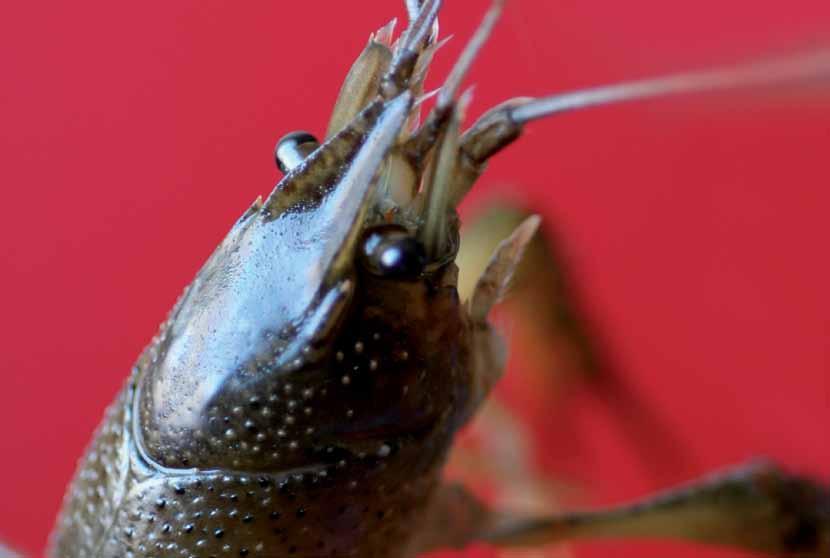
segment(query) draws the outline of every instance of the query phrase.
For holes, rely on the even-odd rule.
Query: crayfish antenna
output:
[[[459,202],[482,172],[487,160],[520,136],[525,124],[534,120],[574,110],[664,96],[756,87],[769,87],[820,82],[830,79],[830,49],[822,49],[802,54],[765,60],[758,62],[710,70],[688,72],[573,91],[540,98],[517,98],[506,102],[485,113],[462,137],[459,158],[460,173],[454,186],[454,202]]]
[[[696,72],[690,72],[599,87],[536,99],[511,110],[511,119],[520,124],[566,111],[621,102],[671,95],[757,86],[774,86],[825,78],[830,78],[830,49],[792,57],[768,60],[735,67]]]

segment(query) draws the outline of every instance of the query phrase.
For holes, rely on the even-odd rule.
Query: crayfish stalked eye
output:
[[[416,279],[422,274],[427,263],[427,258],[424,246],[403,227],[396,225],[383,225],[371,229],[364,235],[360,257],[362,263],[365,269],[374,275],[387,278],[407,280]]]
[[[277,165],[281,172],[286,174],[298,166],[315,150],[320,146],[319,141],[311,134],[304,131],[296,131],[287,134],[280,139],[275,146],[274,153]]]

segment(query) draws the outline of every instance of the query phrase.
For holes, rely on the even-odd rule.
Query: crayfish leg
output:
[[[524,254],[539,227],[541,220],[538,215],[531,215],[524,219],[506,239],[500,242],[474,286],[468,302],[468,307],[471,318],[477,321],[484,321],[494,305],[502,300],[506,294],[510,286]]]
[[[530,372],[539,372],[532,377],[523,377],[522,382],[538,385],[538,392],[544,392],[555,408],[558,399],[571,385],[589,383],[601,376],[599,358],[594,338],[576,303],[567,267],[558,247],[551,237],[549,227],[545,227],[529,239],[509,281],[502,286],[503,291],[509,284],[509,294],[488,288],[482,280],[494,254],[505,239],[533,214],[510,201],[499,201],[475,212],[465,223],[461,231],[461,243],[456,259],[459,270],[458,288],[460,299],[470,301],[471,312],[481,320],[497,300],[507,294],[502,310],[510,318],[511,343],[522,356],[522,361],[531,366]]]
[[[709,476],[629,505],[597,511],[567,513],[549,516],[535,516],[489,508],[462,488],[445,489],[447,494],[436,500],[443,509],[434,511],[436,516],[445,518],[444,537],[425,541],[425,549],[458,548],[474,542],[484,542],[500,547],[529,548],[581,539],[667,539],[730,547],[772,555],[795,555],[807,558],[823,558],[830,554],[830,492],[827,488],[784,472],[772,465],[755,463],[739,467],[721,474]]]
[[[530,239],[518,264],[500,312],[510,321],[511,351],[521,355],[523,393],[542,394],[550,413],[548,420],[559,427],[558,433],[567,431],[569,416],[567,402],[577,392],[588,393],[599,401],[645,465],[656,475],[688,466],[691,460],[654,407],[633,389],[623,369],[608,358],[602,336],[585,314],[583,302],[576,288],[572,269],[555,226],[548,219],[539,232]],[[512,200],[496,200],[474,211],[461,230],[461,241],[456,261],[459,268],[458,289],[461,300],[470,300],[496,246],[533,213]],[[568,439],[568,444],[575,444],[578,452],[579,439]]]
[[[585,374],[595,375],[599,367],[597,352],[588,325],[579,310],[567,263],[549,226],[542,226],[542,230],[531,238],[515,271],[508,302],[509,309],[519,314],[519,321],[528,325],[534,341],[541,347],[549,346],[553,339],[555,347],[568,346],[568,360]],[[498,245],[534,213],[508,200],[497,200],[478,210],[465,222],[461,232],[461,244],[456,259],[459,269],[459,295],[464,301],[471,298],[477,283],[487,267],[490,255],[494,253]]]
[[[487,396],[503,373],[506,357],[504,342],[488,323],[487,318],[492,307],[504,297],[510,285],[516,270],[528,245],[539,227],[540,221],[539,216],[529,216],[513,232],[497,246],[484,269],[478,278],[466,302],[471,332],[473,359],[473,372],[471,404],[468,417],[472,415]]]

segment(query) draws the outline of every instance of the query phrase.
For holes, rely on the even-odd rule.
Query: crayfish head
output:
[[[308,133],[290,133],[279,142],[274,154],[285,176],[265,202],[256,202],[238,221],[196,277],[139,363],[136,414],[140,424],[136,436],[147,459],[166,467],[260,471],[280,471],[324,463],[336,456],[386,455],[407,445],[433,464],[439,461],[454,433],[488,391],[492,380],[478,381],[472,347],[491,343],[485,314],[497,300],[536,224],[532,223],[502,248],[467,305],[459,303],[455,260],[459,246],[459,221],[455,207],[483,167],[471,158],[460,129],[470,94],[455,95],[462,78],[499,14],[502,2],[496,2],[439,94],[433,111],[420,123],[424,75],[437,48],[437,0],[424,1],[406,32],[393,44],[391,25],[377,31],[349,73],[334,110],[326,139],[321,145]]]
[[[166,467],[272,471],[308,466],[340,452],[360,454],[391,451],[404,437],[429,436],[452,414],[453,400],[462,399],[463,327],[452,262],[430,260],[419,238],[405,224],[384,218],[378,210],[377,179],[413,106],[411,94],[404,92],[391,100],[376,100],[358,114],[350,124],[292,169],[263,204],[258,202],[240,218],[188,288],[159,335],[140,360],[137,405],[140,444],[148,459]]]

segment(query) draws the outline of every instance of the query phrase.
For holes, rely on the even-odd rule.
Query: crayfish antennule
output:
[[[439,91],[436,103],[423,125],[407,143],[406,150],[413,162],[421,167],[425,162],[438,137],[447,125],[449,112],[453,106],[456,94],[473,62],[491,34],[502,12],[505,0],[494,0],[474,34],[465,47]]]
[[[472,98],[472,87],[464,93],[450,115],[449,122],[436,147],[436,160],[431,166],[424,185],[422,212],[424,221],[420,231],[421,239],[431,260],[439,260],[446,251],[448,236],[448,226],[449,212],[455,208],[450,202],[456,167],[461,123],[465,112]]]
[[[503,10],[505,0],[494,0],[484,16],[479,26],[459,57],[441,89],[436,104],[436,110],[443,110],[451,104],[463,80],[481,49],[489,38]]]
[[[455,185],[455,200],[460,201],[481,173],[487,160],[519,137],[528,122],[567,111],[662,96],[753,87],[813,84],[827,81],[830,76],[830,47],[805,53],[705,71],[696,71],[591,88],[535,99],[521,98],[512,99],[485,112],[462,136],[460,148],[462,173]],[[416,153],[418,144],[411,148]]]

